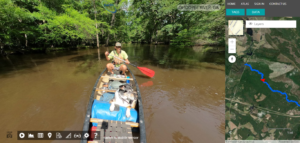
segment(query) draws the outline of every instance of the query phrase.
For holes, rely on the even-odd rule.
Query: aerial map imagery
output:
[[[231,38],[236,38],[236,51],[234,54],[226,53],[226,74],[225,121],[225,140],[300,140],[300,18],[288,17],[228,17],[226,28],[226,39]],[[296,20],[296,28],[245,28],[245,20]],[[230,35],[230,24],[235,21],[243,20],[243,34]],[[229,62],[228,59],[232,54],[237,59],[233,62]],[[226,45],[226,50],[228,50],[228,39]]]

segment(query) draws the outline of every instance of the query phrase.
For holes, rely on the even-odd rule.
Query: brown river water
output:
[[[129,65],[129,67],[135,75],[140,87],[144,111],[147,139],[147,143],[167,143],[171,142],[178,143],[197,143],[201,142],[206,143],[223,143],[225,139],[224,133],[225,127],[225,108],[224,104],[225,90],[225,78],[224,53],[208,53],[204,54],[201,50],[197,52],[190,48],[176,48],[162,45],[156,46],[131,44],[122,48],[128,53],[130,62],[140,66],[149,68],[157,72],[153,79],[145,78],[139,70]],[[101,48],[101,60],[99,61],[96,49],[84,49],[78,50],[50,52],[46,54],[40,54],[10,55],[8,58],[0,57],[0,111],[0,143],[21,142],[39,142],[46,143],[50,142],[54,143],[59,142],[80,142],[78,141],[17,141],[17,131],[78,131],[82,130],[84,118],[86,113],[88,101],[92,90],[98,76],[104,69],[107,62],[104,58],[103,52],[107,48]],[[13,138],[5,138],[8,131],[12,132]],[[148,85],[149,81],[153,81],[153,85]],[[110,51],[114,48],[110,46]]]

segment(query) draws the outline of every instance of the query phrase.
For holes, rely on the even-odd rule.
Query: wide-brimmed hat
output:
[[[116,42],[115,46],[117,47],[121,47],[121,43],[120,42]]]

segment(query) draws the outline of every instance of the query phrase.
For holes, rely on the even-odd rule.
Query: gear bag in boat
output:
[[[110,81],[109,83],[109,87],[107,87],[111,90],[115,90],[119,88],[119,86],[126,84],[124,83],[119,82],[121,81],[113,80],[115,81]]]
[[[114,98],[115,94],[116,93],[108,92],[106,93],[105,93],[100,97],[100,101],[106,102],[110,102],[110,100]]]
[[[126,112],[127,108],[125,107],[120,106],[119,109],[120,107],[119,111],[112,111],[112,113],[109,109],[110,107],[110,103],[101,101],[95,99],[93,103],[93,104],[91,112],[91,118],[94,118],[106,120],[110,120],[126,122],[127,121],[133,122],[137,122],[138,120],[138,114],[136,110],[132,108],[131,107],[130,114],[131,116],[127,118],[126,116]],[[92,122],[93,126],[97,126],[97,123],[93,123]]]

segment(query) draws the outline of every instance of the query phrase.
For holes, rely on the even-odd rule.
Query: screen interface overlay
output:
[[[226,72],[225,123],[225,138],[226,142],[235,142],[239,140],[254,140],[258,143],[264,140],[272,141],[276,142],[284,140],[293,140],[299,143],[300,135],[300,126],[299,122],[300,116],[300,51],[299,47],[300,33],[300,29],[298,25],[300,21],[300,17],[276,17],[246,16],[226,16],[227,23],[226,28]]]

